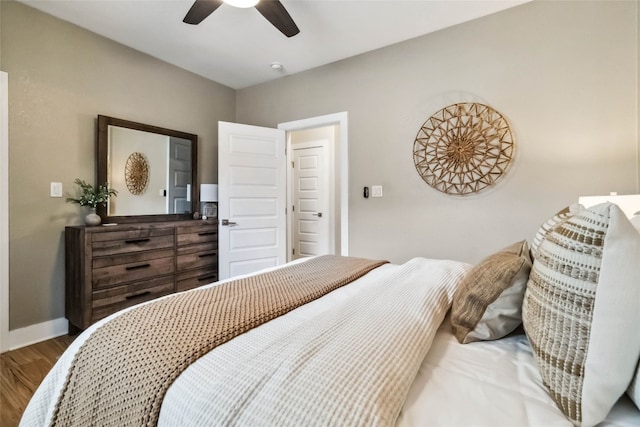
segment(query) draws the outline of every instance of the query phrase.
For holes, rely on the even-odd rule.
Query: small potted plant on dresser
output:
[[[73,182],[80,187],[80,196],[77,198],[68,197],[65,201],[72,203],[76,203],[82,206],[86,206],[89,208],[89,212],[85,217],[85,224],[88,226],[95,226],[101,224],[101,217],[96,212],[97,205],[105,205],[111,196],[117,196],[117,191],[108,187],[108,183],[95,187],[78,178]]]

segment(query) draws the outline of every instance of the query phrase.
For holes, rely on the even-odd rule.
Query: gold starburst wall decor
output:
[[[143,153],[133,152],[127,159],[125,166],[125,182],[130,193],[134,195],[140,195],[144,193],[147,186],[149,175],[149,166],[146,158]]]
[[[421,127],[415,139],[413,150],[414,163],[419,174],[425,182],[435,189],[447,194],[458,195],[466,195],[474,193],[494,184],[497,179],[503,175],[511,161],[514,148],[512,133],[506,120],[500,113],[487,105],[476,103],[458,103],[446,107],[432,115]]]

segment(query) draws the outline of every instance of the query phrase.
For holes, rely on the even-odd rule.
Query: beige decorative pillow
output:
[[[499,339],[507,335],[521,324],[521,308],[526,285],[531,267],[528,243],[524,240],[513,244],[486,258],[473,268],[464,276],[455,292],[452,305],[451,318],[454,333],[459,342],[464,344],[476,341]]]
[[[640,335],[636,332],[640,319],[640,236],[620,209],[611,203],[604,203],[582,211],[550,231],[540,244],[533,265],[523,304],[523,324],[539,366],[544,384],[559,407],[576,425],[593,426],[602,421],[631,382],[640,356]]]
[[[531,245],[531,255],[532,259],[535,259],[538,248],[541,242],[548,233],[557,226],[561,224],[584,208],[583,206],[577,203],[575,203],[566,207],[555,214],[544,223],[541,225],[533,239]]]

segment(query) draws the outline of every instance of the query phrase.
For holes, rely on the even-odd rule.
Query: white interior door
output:
[[[293,146],[293,250],[292,259],[304,257],[330,254],[329,224],[332,213],[329,207],[329,198],[330,192],[328,174],[328,141],[322,141],[297,144]]]
[[[281,130],[219,121],[218,161],[219,183],[218,215],[220,219],[219,232],[219,278],[223,279],[286,263],[286,179],[285,132]]]

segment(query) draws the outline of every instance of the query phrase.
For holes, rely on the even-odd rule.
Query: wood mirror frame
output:
[[[199,201],[199,187],[197,183],[197,135],[120,119],[98,115],[96,159],[97,171],[97,185],[101,185],[107,182],[108,173],[109,143],[109,126],[114,126],[173,137],[179,138],[191,141],[191,212],[176,214],[153,214],[114,216],[108,215],[107,206],[98,206],[97,211],[104,223],[126,223],[167,221],[193,219],[193,213],[198,211]]]

